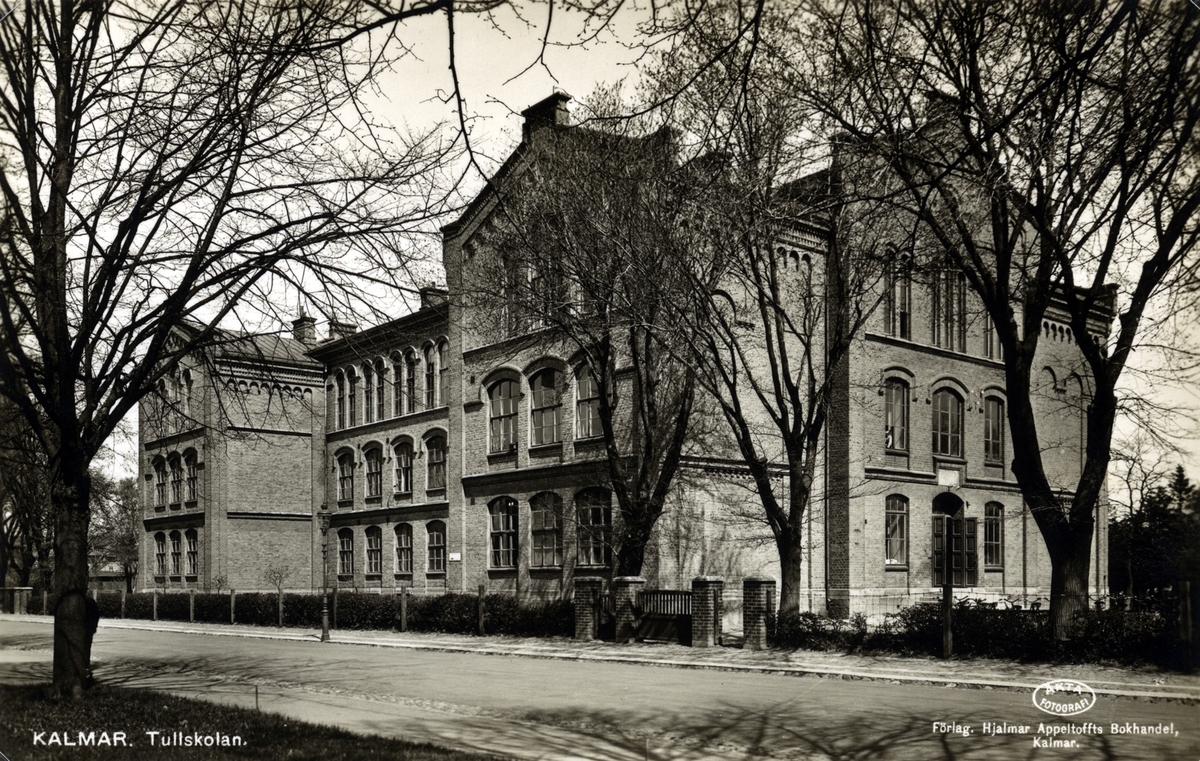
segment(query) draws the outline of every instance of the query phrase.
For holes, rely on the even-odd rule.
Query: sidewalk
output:
[[[1098,694],[1134,698],[1176,700],[1200,700],[1200,674],[1187,675],[1152,669],[1139,669],[1094,665],[1036,664],[978,659],[947,661],[884,655],[866,655],[784,650],[748,651],[733,647],[695,648],[672,644],[652,643],[615,644],[608,642],[554,639],[380,631],[331,630],[331,641],[343,644],[569,660],[624,663],[663,667],[812,675],[837,679],[861,679],[938,685],[952,688],[1030,690],[1051,679],[1069,678],[1084,682]],[[319,631],[303,629],[160,621],[104,619],[101,628],[183,632],[207,635],[305,641],[319,641]],[[0,615],[0,620],[14,620],[51,624],[50,616],[26,615]]]

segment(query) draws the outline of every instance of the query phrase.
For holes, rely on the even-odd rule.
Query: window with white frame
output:
[[[425,409],[432,409],[437,406],[436,393],[436,370],[434,360],[433,348],[430,346],[426,346],[423,353],[425,373]]]
[[[354,496],[354,459],[351,453],[347,452],[337,456],[338,488],[338,501],[352,500]]]
[[[438,345],[439,399],[440,406],[448,406],[450,398],[450,390],[449,386],[450,380],[448,364],[448,344],[444,341]]]
[[[348,373],[347,382],[347,409],[348,425],[352,427],[358,425],[358,384],[359,378],[352,368]]]
[[[933,338],[936,346],[960,352],[965,351],[965,336],[966,332],[965,307],[966,292],[965,279],[961,271],[944,270],[935,273],[933,291]]]
[[[344,528],[338,531],[338,575],[352,575],[354,571],[354,540],[352,528]]]
[[[178,455],[174,455],[169,459],[170,469],[170,492],[172,504],[177,504],[183,502],[183,470],[181,461]]]
[[[410,494],[412,490],[413,460],[413,448],[410,442],[402,442],[394,447],[395,465],[395,494]]]
[[[155,536],[155,543],[156,547],[155,556],[155,571],[156,575],[164,575],[166,572],[167,540],[166,535],[162,532],[158,532]]]
[[[186,560],[185,571],[187,575],[194,576],[198,574],[198,535],[196,529],[189,529],[185,532],[186,550]]]
[[[446,438],[440,435],[431,437],[426,440],[427,468],[427,490],[437,490],[446,488]]]
[[[559,382],[559,373],[553,369],[545,369],[533,376],[530,382],[531,390],[531,411],[530,446],[559,443],[559,413],[560,409],[558,388]]]
[[[984,317],[984,353],[986,358],[996,360],[1003,360],[1003,347],[995,324],[989,312],[985,312]]]
[[[346,419],[346,400],[345,395],[346,391],[345,378],[341,371],[338,371],[336,378],[335,384],[337,388],[336,417],[336,429],[340,430],[346,427],[345,423]]]
[[[403,359],[398,355],[392,354],[393,368],[393,381],[392,385],[393,405],[393,416],[398,417],[404,414],[404,401],[405,397],[404,390],[404,368]]]
[[[906,382],[896,379],[889,379],[885,386],[885,449],[894,452],[908,452],[909,387]]]
[[[600,420],[600,399],[599,386],[590,368],[585,366],[579,370],[576,379],[576,438],[583,439],[598,437],[603,433]]]
[[[909,258],[906,256],[893,261],[887,272],[885,315],[886,319],[886,330],[889,335],[905,339],[912,339],[912,281]]]
[[[366,542],[366,567],[365,572],[368,574],[382,574],[382,534],[381,529],[377,526],[370,526],[365,530]]]
[[[178,531],[172,531],[169,536],[171,548],[170,567],[170,573],[173,575],[180,575],[182,562],[182,547],[181,536]]]
[[[544,492],[534,496],[530,501],[531,513],[531,541],[530,566],[538,568],[561,567],[563,558],[563,526],[562,499],[557,493]]]
[[[489,503],[490,529],[490,567],[494,569],[516,568],[518,555],[518,506],[516,501],[509,497],[500,497]]]
[[[372,366],[368,364],[363,367],[363,392],[364,398],[363,413],[364,423],[370,423],[374,422],[376,409],[375,404],[375,378]]]
[[[366,498],[382,497],[383,452],[381,448],[373,447],[365,451],[366,471]]]
[[[395,573],[411,574],[413,570],[413,557],[412,528],[410,524],[398,524],[395,528],[396,543],[395,548]]]
[[[885,519],[885,564],[889,566],[907,566],[908,557],[909,513],[908,515],[909,502],[907,498],[901,495],[890,495],[886,498]]]
[[[386,386],[386,369],[382,360],[377,360],[374,367],[375,387],[375,419],[382,420],[386,418],[385,390]]]
[[[1004,459],[1004,429],[1005,421],[1004,402],[996,397],[987,397],[984,402],[984,458],[986,462],[1003,464]]]
[[[198,498],[198,474],[196,453],[192,452],[186,455],[184,459],[186,474],[186,491],[185,495],[188,502],[195,502]]]
[[[936,392],[933,397],[933,454],[954,457],[962,457],[963,402],[960,396],[952,390],[943,389]]]
[[[417,398],[416,393],[417,358],[413,350],[408,350],[405,355],[405,384],[404,397],[405,413],[416,413]]]
[[[984,558],[985,567],[998,568],[1003,567],[1003,505],[997,502],[988,502],[985,506],[984,531]]]
[[[153,465],[154,469],[155,487],[155,506],[163,506],[166,504],[167,486],[167,475],[165,463],[162,459],[156,459]]]
[[[445,523],[441,521],[432,521],[427,524],[427,565],[429,573],[441,573],[446,571],[446,530]]]
[[[578,530],[577,538],[578,564],[584,566],[611,566],[611,542],[612,522],[611,495],[606,489],[592,488],[579,492],[575,498],[575,502]]]
[[[516,449],[516,414],[519,392],[517,383],[512,380],[504,379],[493,384],[489,390],[489,417],[490,433],[489,452],[494,453],[506,453]]]

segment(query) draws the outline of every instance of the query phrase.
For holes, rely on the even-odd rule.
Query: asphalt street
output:
[[[984,690],[871,681],[457,653],[338,644],[100,628],[94,647],[97,677],[103,681],[169,692],[266,710],[370,734],[381,734],[528,759],[659,760],[741,759],[755,757],[825,759],[1200,759],[1200,709],[1193,703],[1100,696],[1094,708],[1068,720],[1035,709],[1030,691]],[[0,619],[0,683],[46,681],[50,675],[51,628],[41,623]],[[1011,730],[989,735],[988,723]],[[1113,725],[1139,733],[1112,733]]]

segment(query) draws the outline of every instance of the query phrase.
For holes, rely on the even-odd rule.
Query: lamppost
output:
[[[322,503],[319,515],[321,538],[322,566],[322,631],[320,641],[325,642],[330,641],[329,620],[327,555],[328,551],[328,532],[330,524],[330,517],[327,503]]]

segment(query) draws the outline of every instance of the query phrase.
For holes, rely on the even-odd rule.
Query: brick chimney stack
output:
[[[568,94],[560,92],[555,93],[521,112],[525,119],[523,127],[523,136],[527,141],[531,134],[538,129],[549,126],[567,126],[571,123],[566,104],[573,98]]]
[[[292,331],[294,339],[310,345],[316,342],[316,321],[315,317],[307,316],[302,309],[299,317],[292,322]]]

